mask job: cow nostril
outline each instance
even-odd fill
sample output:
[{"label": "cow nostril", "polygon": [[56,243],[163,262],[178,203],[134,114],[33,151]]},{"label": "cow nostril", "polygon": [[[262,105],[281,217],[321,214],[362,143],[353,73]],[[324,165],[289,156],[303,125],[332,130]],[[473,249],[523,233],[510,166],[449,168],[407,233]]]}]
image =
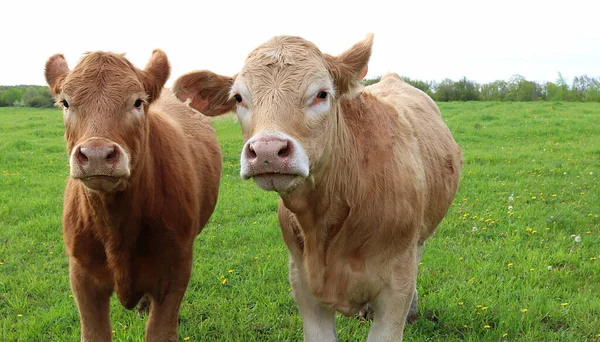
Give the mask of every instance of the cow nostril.
[{"label": "cow nostril", "polygon": [[81,161],[82,162],[86,162],[88,161],[88,157],[87,156],[81,149],[81,147],[78,147],[77,150],[77,159]]},{"label": "cow nostril", "polygon": [[249,145],[248,148],[248,156],[251,158],[256,158],[257,156],[255,151],[253,147],[251,146],[253,145]]},{"label": "cow nostril", "polygon": [[280,158],[284,158],[289,156],[290,152],[290,149],[288,145],[286,143],[286,146],[279,150],[278,155]]},{"label": "cow nostril", "polygon": [[116,158],[117,154],[117,150],[113,147],[106,157],[107,162],[108,161],[111,161]]}]

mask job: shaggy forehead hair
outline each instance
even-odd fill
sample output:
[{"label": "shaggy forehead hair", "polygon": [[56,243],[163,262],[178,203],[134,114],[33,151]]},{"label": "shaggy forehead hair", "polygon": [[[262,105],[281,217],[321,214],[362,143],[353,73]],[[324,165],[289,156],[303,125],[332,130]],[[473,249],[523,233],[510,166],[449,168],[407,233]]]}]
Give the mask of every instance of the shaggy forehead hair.
[{"label": "shaggy forehead hair", "polygon": [[[299,37],[291,36],[277,36],[252,51],[248,56],[241,74],[246,83],[252,90],[253,95],[262,98],[266,95],[275,95],[279,93],[304,93],[312,81],[325,79],[329,77],[324,62],[323,54],[314,44]],[[262,100],[254,98],[254,102]]]},{"label": "shaggy forehead hair", "polygon": [[131,93],[143,91],[143,86],[139,78],[139,75],[135,67],[121,54],[105,52],[91,52],[84,55],[78,64],[67,77],[63,88],[64,92],[71,96],[74,105],[105,105],[114,108],[124,105]]}]

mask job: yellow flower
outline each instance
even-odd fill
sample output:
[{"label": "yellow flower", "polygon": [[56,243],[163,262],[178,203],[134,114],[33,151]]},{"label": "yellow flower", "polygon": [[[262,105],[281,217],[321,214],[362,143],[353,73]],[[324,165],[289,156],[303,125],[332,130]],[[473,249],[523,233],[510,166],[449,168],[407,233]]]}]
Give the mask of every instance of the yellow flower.
[{"label": "yellow flower", "polygon": [[595,257],[591,257],[590,260],[593,261],[597,260],[597,258]]},{"label": "yellow flower", "polygon": [[19,317],[20,317],[24,316],[21,314],[16,315]]},{"label": "yellow flower", "polygon": [[230,273],[231,275],[234,271],[231,269],[227,271]]},{"label": "yellow flower", "polygon": [[507,263],[509,264],[506,266],[511,267],[513,266],[513,263]]},{"label": "yellow flower", "polygon": [[459,261],[463,261],[463,260],[462,256],[460,259],[459,257]]},{"label": "yellow flower", "polygon": [[128,325],[124,325],[123,328],[123,329],[127,329],[128,327]]},{"label": "yellow flower", "polygon": [[492,327],[489,325],[485,325],[484,327],[485,329],[489,329]]},{"label": "yellow flower", "polygon": [[458,303],[459,306],[463,306],[464,304],[464,302],[458,302]]},{"label": "yellow flower", "polygon": [[189,335],[188,337],[184,337],[184,339],[182,340],[186,341],[190,340],[190,339]]},{"label": "yellow flower", "polygon": [[482,311],[484,311],[488,309],[488,307],[484,306],[480,309],[482,309]]},{"label": "yellow flower", "polygon": [[224,285],[227,283],[227,279],[225,278],[223,278],[221,282],[223,286]]},{"label": "yellow flower", "polygon": [[532,200],[535,200],[537,197],[536,196],[532,196]]},{"label": "yellow flower", "polygon": [[566,302],[565,303],[561,303],[561,306],[565,307],[570,304]]},{"label": "yellow flower", "polygon": [[528,312],[528,309],[524,308],[520,311],[522,311],[522,313],[524,313]]},{"label": "yellow flower", "polygon": [[533,271],[534,271],[534,268],[531,268],[528,270]]}]

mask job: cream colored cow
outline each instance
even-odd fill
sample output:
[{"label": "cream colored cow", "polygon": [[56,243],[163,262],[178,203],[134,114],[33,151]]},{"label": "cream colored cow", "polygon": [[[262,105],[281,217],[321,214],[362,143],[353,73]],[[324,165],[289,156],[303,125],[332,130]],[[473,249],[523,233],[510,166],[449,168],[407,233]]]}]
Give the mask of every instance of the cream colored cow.
[{"label": "cream colored cow", "polygon": [[444,122],[436,105],[426,94],[406,83],[396,74],[385,75],[378,84],[363,88],[359,81],[365,75],[371,52],[373,36],[369,36],[339,56],[324,55],[314,44],[298,37],[282,36],[273,38],[250,53],[241,72],[233,77],[220,76],[208,71],[193,72],[179,78],[173,87],[177,97],[207,115],[216,115],[235,109],[241,125],[245,142],[241,155],[241,175],[243,179],[253,178],[260,188],[278,192],[281,198],[278,214],[284,240],[290,251],[289,278],[302,318],[305,341],[335,341],[335,311],[351,316],[369,304],[374,309],[374,319],[368,341],[401,341],[405,321],[418,315],[416,283],[417,267],[426,239],[431,235],[446,213],[457,190],[461,169],[461,151]]}]

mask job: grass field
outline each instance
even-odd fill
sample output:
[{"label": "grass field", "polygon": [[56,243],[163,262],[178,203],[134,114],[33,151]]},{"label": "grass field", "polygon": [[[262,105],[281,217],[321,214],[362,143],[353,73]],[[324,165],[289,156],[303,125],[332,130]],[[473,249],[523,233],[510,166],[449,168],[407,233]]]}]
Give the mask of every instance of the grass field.
[{"label": "grass field", "polygon": [[[464,153],[465,164],[459,192],[447,216],[427,245],[419,271],[420,319],[405,329],[405,341],[600,341],[600,103],[558,103],[546,102],[512,103],[469,102],[440,104],[443,115]],[[67,262],[61,232],[62,194],[68,170],[60,111],[0,107],[0,341],[76,341],[79,335],[78,313],[69,287]],[[242,144],[239,125],[230,116],[213,121],[225,156],[219,203],[209,225],[197,239],[193,276],[180,313],[180,341],[297,341],[302,339],[301,321],[287,281],[287,254],[276,220],[277,194],[261,191],[252,182],[239,179],[239,154]],[[115,341],[142,341],[146,317],[124,310],[113,297],[111,315]],[[339,316],[337,330],[340,341],[365,341],[370,324]]]}]

